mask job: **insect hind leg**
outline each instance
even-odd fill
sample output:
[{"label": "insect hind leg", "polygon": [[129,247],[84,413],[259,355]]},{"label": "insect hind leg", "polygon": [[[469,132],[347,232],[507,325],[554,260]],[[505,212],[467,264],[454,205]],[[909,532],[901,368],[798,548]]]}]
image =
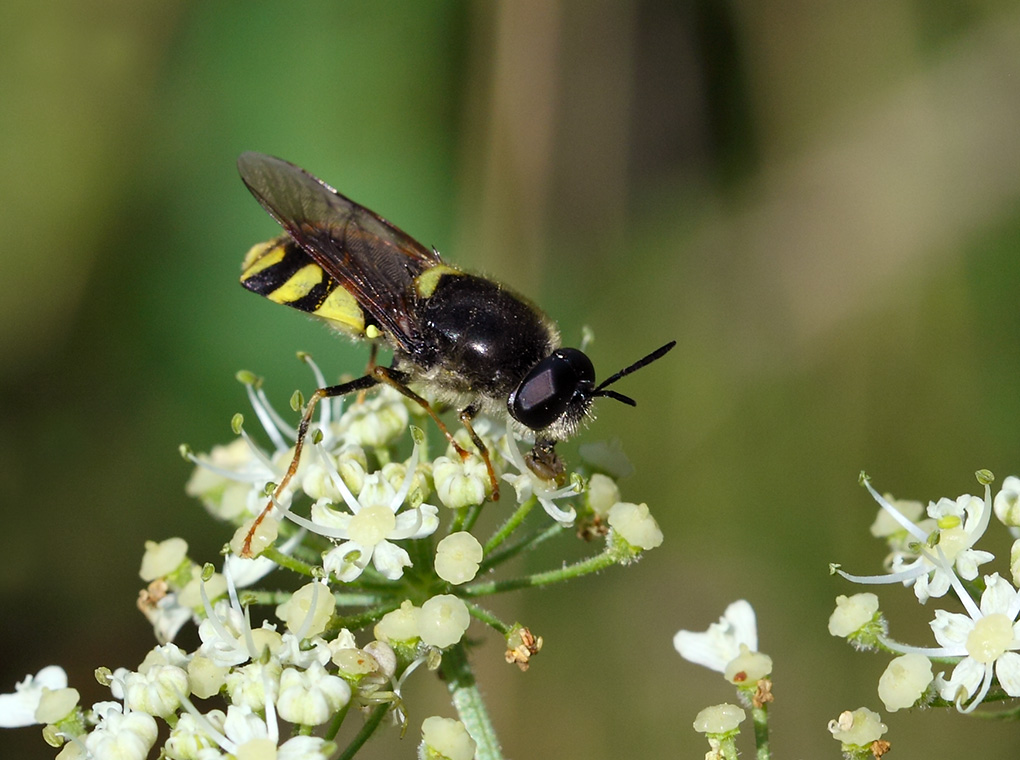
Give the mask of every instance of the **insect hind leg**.
[{"label": "insect hind leg", "polygon": [[294,453],[288,468],[280,482],[274,490],[268,503],[252,524],[244,540],[240,554],[241,557],[252,557],[251,544],[256,531],[290,482],[297,471],[305,439],[317,404],[321,399],[338,397],[352,393],[366,390],[379,384],[380,380],[372,373],[351,381],[337,385],[317,389],[309,399],[300,422],[295,443]]}]

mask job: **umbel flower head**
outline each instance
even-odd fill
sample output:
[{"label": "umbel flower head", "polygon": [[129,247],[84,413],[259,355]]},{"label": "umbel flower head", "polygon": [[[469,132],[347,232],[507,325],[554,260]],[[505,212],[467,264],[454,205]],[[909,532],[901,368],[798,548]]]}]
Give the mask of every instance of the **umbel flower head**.
[{"label": "umbel flower head", "polygon": [[888,499],[877,492],[871,485],[867,476],[862,473],[861,481],[879,505],[914,541],[902,549],[894,551],[890,558],[891,573],[881,576],[857,576],[838,571],[841,575],[854,582],[870,584],[899,583],[912,586],[919,601],[923,603],[931,597],[941,597],[949,590],[954,572],[965,580],[974,580],[978,574],[978,567],[995,557],[988,552],[973,548],[987,528],[992,510],[990,490],[986,483],[984,499],[969,495],[963,495],[954,500],[944,498],[928,504],[927,513],[934,522],[934,532],[929,534],[905,515]]},{"label": "umbel flower head", "polygon": [[[405,727],[411,712],[403,694],[408,678],[442,668],[462,720],[430,718],[422,726],[421,756],[432,758],[494,757],[499,747],[493,735],[471,736],[464,727],[489,723],[469,669],[468,648],[486,625],[503,642],[495,651],[500,658],[515,631],[529,630],[519,658],[533,659],[543,641],[522,624],[503,621],[482,605],[487,594],[559,583],[630,561],[661,543],[663,537],[647,505],[624,502],[614,478],[599,474],[597,495],[587,499],[583,475],[567,471],[562,484],[543,480],[528,468],[513,434],[479,416],[473,428],[492,454],[493,475],[513,485],[512,497],[493,503],[490,475],[481,458],[451,449],[431,458],[426,434],[409,423],[423,414],[418,406],[390,388],[344,406],[339,399],[323,401],[308,433],[300,462],[292,463],[296,430],[272,407],[258,379],[241,373],[264,443],[249,434],[239,414],[233,419],[234,441],[201,456],[181,447],[195,469],[186,489],[223,523],[223,563],[196,562],[184,537],[146,542],[139,575],[145,585],[138,602],[159,642],[138,665],[97,669],[97,679],[110,690],[108,700],[83,707],[60,669],[47,669],[25,679],[13,694],[0,696],[0,725],[43,724],[47,740],[63,747],[62,760],[148,757],[160,752],[173,760],[239,759],[315,760],[352,755],[372,731],[394,722]],[[589,555],[568,565],[556,558],[548,568],[499,579],[505,562],[541,543],[578,540],[571,526],[580,508],[594,515],[596,503],[609,527],[603,544],[583,543]],[[239,556],[251,525],[271,498],[271,516],[262,519],[250,544],[255,559]],[[198,645],[190,651],[172,642],[186,625],[196,625]],[[483,532],[476,528],[484,511],[495,511]],[[326,379],[306,356],[320,388]],[[275,487],[293,469],[287,489]],[[474,444],[459,433],[464,452]]]},{"label": "umbel flower head", "polygon": [[[983,535],[993,510],[1009,526],[1019,480],[1010,477],[993,501],[991,494],[992,474],[983,470],[976,473],[985,490],[983,499],[967,496],[928,503],[930,535],[922,535],[916,511],[912,516],[899,510],[906,503],[879,496],[865,479],[864,483],[883,510],[913,541],[896,536],[888,521],[880,531],[873,526],[873,534],[887,538],[894,549],[894,562],[910,554],[912,559],[887,576],[842,576],[862,584],[896,580],[912,586],[921,603],[952,591],[964,611],[936,609],[930,626],[938,647],[905,645],[888,637],[874,594],[842,595],[830,621],[830,631],[856,643],[900,653],[889,664],[879,681],[879,695],[889,711],[936,703],[939,697],[963,712],[970,712],[992,695],[996,700],[1020,696],[1020,593],[998,573],[985,574],[983,581],[977,579],[977,567],[994,559],[992,554],[975,548],[975,543]],[[952,667],[949,674],[934,671],[947,663]]]}]

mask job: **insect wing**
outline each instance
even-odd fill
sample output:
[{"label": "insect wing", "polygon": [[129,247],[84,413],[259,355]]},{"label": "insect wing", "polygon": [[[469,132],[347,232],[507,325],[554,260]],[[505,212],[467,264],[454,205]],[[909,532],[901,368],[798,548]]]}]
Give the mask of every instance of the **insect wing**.
[{"label": "insect wing", "polygon": [[440,257],[379,216],[347,198],[325,183],[289,162],[262,154],[248,152],[239,156],[238,167],[241,178],[255,197],[322,270],[352,294],[362,308],[405,352],[414,353],[419,344],[410,298],[415,298],[415,279],[425,271],[441,263]]}]

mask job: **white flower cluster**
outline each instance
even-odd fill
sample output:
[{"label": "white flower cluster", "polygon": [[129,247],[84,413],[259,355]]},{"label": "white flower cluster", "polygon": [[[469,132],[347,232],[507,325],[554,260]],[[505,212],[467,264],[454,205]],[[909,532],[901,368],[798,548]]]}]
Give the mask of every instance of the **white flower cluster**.
[{"label": "white flower cluster", "polygon": [[[1014,586],[1020,579],[1020,540],[1014,542],[1009,571],[1012,583],[997,572],[979,577],[979,567],[996,559],[992,553],[975,548],[988,527],[993,513],[1014,532],[1020,515],[1020,479],[1009,477],[993,500],[991,493],[991,474],[981,470],[977,478],[985,485],[983,498],[970,495],[930,502],[926,509],[916,502],[897,501],[874,490],[865,477],[861,479],[881,508],[871,533],[887,540],[891,551],[886,563],[890,573],[878,576],[857,576],[837,571],[848,579],[863,584],[897,583],[912,587],[921,604],[952,592],[965,612],[936,609],[929,624],[937,646],[909,646],[888,638],[877,595],[866,593],[837,597],[837,607],[830,618],[829,629],[834,636],[849,638],[856,645],[898,653],[879,680],[878,693],[889,712],[918,705],[954,704],[959,711],[968,713],[988,698],[1020,697],[1020,594]],[[936,669],[948,662],[955,663],[950,674]]]},{"label": "white flower cluster", "polygon": [[[500,591],[558,582],[631,561],[662,542],[662,534],[645,504],[623,503],[615,480],[593,465],[557,482],[545,481],[529,469],[514,437],[484,418],[472,424],[491,456],[492,474],[477,452],[464,457],[453,445],[430,461],[424,433],[409,424],[423,410],[390,387],[343,409],[340,399],[324,399],[307,435],[301,459],[283,490],[278,488],[292,466],[297,433],[271,405],[255,377],[239,374],[269,446],[258,445],[235,415],[235,441],[198,457],[184,446],[181,452],[197,466],[186,488],[214,516],[235,526],[220,573],[191,559],[184,538],[147,543],[139,575],[147,585],[138,602],[160,642],[136,668],[97,671],[112,699],[85,708],[59,668],[48,668],[20,683],[15,694],[0,695],[0,727],[39,724],[62,758],[145,758],[162,736],[161,753],[172,760],[213,760],[224,757],[316,760],[337,752],[336,737],[347,714],[363,713],[373,731],[387,713],[406,723],[401,691],[406,678],[423,664],[433,671],[456,649],[450,669],[466,662],[464,641],[471,619],[477,618],[503,635],[522,669],[541,647],[541,637],[520,638],[521,625],[504,623],[478,603],[480,597]],[[575,564],[505,581],[477,578],[532,546],[557,535],[573,537],[565,528],[580,520],[585,531],[607,538],[599,553]],[[422,758],[470,758],[477,746],[459,721],[430,717],[423,726]],[[501,529],[483,540],[471,532],[483,508],[503,510]],[[200,644],[191,652],[172,643],[187,623],[196,625]],[[553,521],[544,528],[533,523],[517,534],[531,508],[539,504]],[[285,570],[304,579],[262,589],[261,581]],[[505,500],[493,504],[494,476],[513,486]],[[455,436],[463,451],[475,451],[465,430]],[[255,608],[275,613],[253,625]],[[308,359],[320,388],[327,383]],[[352,742],[367,738],[363,729]]]}]

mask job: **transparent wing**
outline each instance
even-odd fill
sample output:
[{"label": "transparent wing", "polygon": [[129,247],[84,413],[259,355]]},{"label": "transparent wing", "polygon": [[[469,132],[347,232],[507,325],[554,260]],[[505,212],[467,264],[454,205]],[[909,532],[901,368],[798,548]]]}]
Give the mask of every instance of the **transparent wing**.
[{"label": "transparent wing", "polygon": [[400,348],[411,354],[420,346],[419,332],[415,321],[415,278],[428,269],[442,262],[439,256],[381,217],[347,198],[322,181],[291,163],[263,154],[248,152],[238,158],[238,167],[242,180],[255,197],[317,265],[354,296],[360,306]]}]

